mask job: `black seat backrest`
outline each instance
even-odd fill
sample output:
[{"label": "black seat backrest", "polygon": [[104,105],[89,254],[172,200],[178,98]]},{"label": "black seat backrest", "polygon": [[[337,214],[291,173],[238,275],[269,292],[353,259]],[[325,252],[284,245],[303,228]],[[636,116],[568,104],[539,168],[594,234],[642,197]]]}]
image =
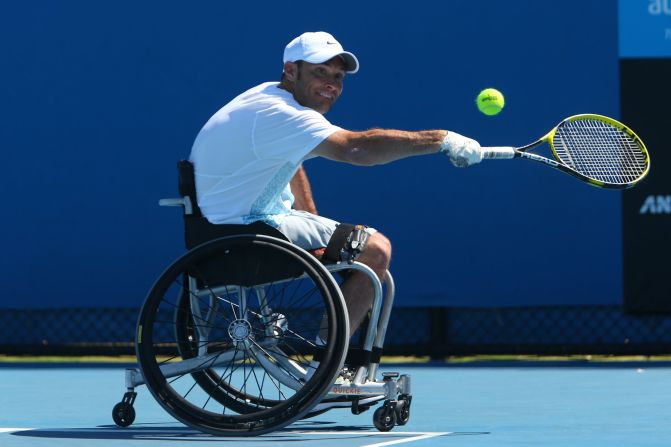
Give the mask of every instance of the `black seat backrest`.
[{"label": "black seat backrest", "polygon": [[192,214],[198,217],[202,217],[202,213],[197,203],[194,168],[192,163],[187,160],[180,160],[177,165],[178,169],[178,188],[180,196],[189,198],[192,208]]},{"label": "black seat backrest", "polygon": [[193,164],[187,160],[180,160],[178,163],[178,186],[179,192],[182,197],[188,197],[191,203],[192,214],[184,214],[185,230],[185,240],[187,248],[190,249],[207,241],[222,237],[243,234],[262,234],[271,236],[285,240],[288,240],[285,235],[278,230],[265,223],[260,221],[249,224],[212,224],[203,216],[197,201],[194,168]]}]

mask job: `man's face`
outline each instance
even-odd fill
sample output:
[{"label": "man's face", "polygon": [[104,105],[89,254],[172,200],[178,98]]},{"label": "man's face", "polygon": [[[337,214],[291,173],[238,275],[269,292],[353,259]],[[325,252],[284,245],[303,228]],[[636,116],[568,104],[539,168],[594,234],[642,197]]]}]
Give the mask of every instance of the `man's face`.
[{"label": "man's face", "polygon": [[299,104],[313,109],[322,114],[327,113],[341,94],[343,86],[343,82],[345,74],[345,65],[343,61],[340,57],[335,57],[321,64],[315,64],[303,62],[300,67],[296,66],[296,75],[294,80],[293,91],[294,96]]}]

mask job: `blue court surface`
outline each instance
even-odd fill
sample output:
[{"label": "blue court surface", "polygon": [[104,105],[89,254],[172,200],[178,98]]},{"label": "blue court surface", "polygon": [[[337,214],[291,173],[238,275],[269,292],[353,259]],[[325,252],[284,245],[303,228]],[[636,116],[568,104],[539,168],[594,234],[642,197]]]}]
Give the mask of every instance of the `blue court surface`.
[{"label": "blue court surface", "polygon": [[595,365],[584,363],[514,363],[472,363],[465,365],[403,365],[383,366],[382,371],[398,371],[412,375],[413,397],[412,415],[409,423],[382,434],[372,426],[372,410],[357,416],[346,410],[335,410],[309,420],[296,423],[281,431],[255,438],[220,438],[201,433],[172,420],[159,406],[144,387],[138,388],[136,421],[131,427],[124,429],[113,426],[111,409],[124,393],[124,366],[70,366],[0,365],[0,446],[149,446],[154,445],[185,446],[204,445],[259,446],[299,446],[378,447],[392,445],[427,446],[636,446],[671,446],[671,366],[668,362],[608,363]]}]

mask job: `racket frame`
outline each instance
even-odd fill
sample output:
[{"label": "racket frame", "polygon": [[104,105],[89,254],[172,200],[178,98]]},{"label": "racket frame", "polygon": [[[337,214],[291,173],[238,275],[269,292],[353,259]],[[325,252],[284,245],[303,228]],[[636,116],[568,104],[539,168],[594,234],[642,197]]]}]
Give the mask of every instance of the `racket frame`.
[{"label": "racket frame", "polygon": [[[625,189],[633,187],[645,177],[649,171],[650,167],[649,155],[646,147],[642,140],[627,126],[611,118],[602,115],[594,114],[577,114],[569,117],[563,120],[545,135],[533,143],[519,147],[488,147],[484,148],[484,158],[494,159],[505,158],[524,158],[545,164],[575,177],[593,186],[610,189]],[[631,137],[641,149],[643,154],[646,167],[645,171],[635,180],[627,183],[620,184],[603,182],[587,176],[579,172],[567,165],[561,162],[553,143],[554,136],[560,126],[568,122],[583,120],[591,119],[604,122],[622,131]],[[554,159],[548,158],[528,151],[544,143],[548,143]]]}]

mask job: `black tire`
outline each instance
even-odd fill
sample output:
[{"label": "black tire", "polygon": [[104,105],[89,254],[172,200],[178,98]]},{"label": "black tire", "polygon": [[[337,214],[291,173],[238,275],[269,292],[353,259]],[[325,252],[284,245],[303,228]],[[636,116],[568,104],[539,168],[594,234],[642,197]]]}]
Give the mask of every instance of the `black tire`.
[{"label": "black tire", "polygon": [[113,420],[117,426],[122,427],[128,427],[134,422],[136,414],[133,406],[126,402],[118,402],[113,408],[112,412],[112,416]]},{"label": "black tire", "polygon": [[410,410],[409,406],[404,406],[399,412],[397,419],[396,424],[400,426],[406,425],[410,418]]},{"label": "black tire", "polygon": [[401,407],[398,411],[396,423],[397,425],[402,426],[407,424],[410,418],[410,412],[412,400],[412,396],[405,394],[400,396],[399,397],[399,403],[402,403]]},{"label": "black tire", "polygon": [[[138,360],[147,386],[156,399],[173,417],[190,426],[218,436],[253,436],[279,429],[299,419],[320,402],[339,373],[347,350],[349,328],[346,309],[340,290],[329,272],[309,253],[285,241],[264,235],[241,235],[217,239],[196,247],[174,262],[159,278],[147,296],[139,317],[136,348]],[[313,342],[322,324],[327,332],[327,341],[318,369],[306,380],[304,373],[314,351]],[[213,318],[208,322],[193,316],[191,305],[212,309]],[[178,374],[164,373],[165,369],[177,366],[184,361],[196,367]],[[186,284],[188,276],[204,295],[198,295]],[[209,330],[205,342],[196,337],[197,330]],[[283,324],[273,323],[276,314],[283,317]],[[263,292],[252,288],[264,283]]]},{"label": "black tire", "polygon": [[391,430],[396,424],[396,414],[393,408],[385,403],[386,404],[376,409],[373,415],[373,421],[374,425],[379,431],[386,432]]}]

